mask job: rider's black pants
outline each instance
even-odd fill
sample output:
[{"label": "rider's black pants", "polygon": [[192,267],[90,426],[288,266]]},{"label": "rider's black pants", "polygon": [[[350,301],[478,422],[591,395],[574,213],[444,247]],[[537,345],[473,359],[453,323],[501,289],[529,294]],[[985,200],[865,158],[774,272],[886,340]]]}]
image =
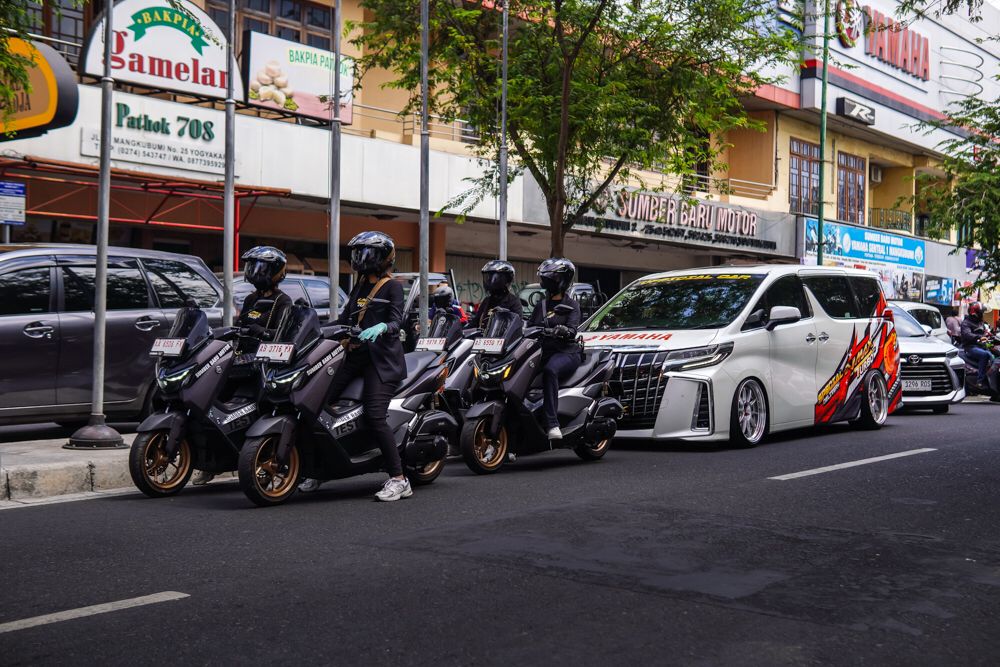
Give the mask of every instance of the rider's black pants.
[{"label": "rider's black pants", "polygon": [[558,394],[560,381],[570,377],[579,367],[581,362],[579,351],[572,352],[556,352],[544,354],[542,359],[543,369],[543,406],[548,428],[558,427],[559,423],[557,414],[558,404]]},{"label": "rider's black pants", "polygon": [[336,401],[350,382],[357,377],[364,377],[364,385],[362,396],[365,423],[371,432],[381,451],[387,472],[394,477],[403,474],[400,456],[391,431],[387,423],[387,412],[390,401],[398,388],[398,383],[385,383],[380,379],[367,350],[360,349],[348,352],[345,362],[340,368],[332,381],[328,398],[330,402]]}]

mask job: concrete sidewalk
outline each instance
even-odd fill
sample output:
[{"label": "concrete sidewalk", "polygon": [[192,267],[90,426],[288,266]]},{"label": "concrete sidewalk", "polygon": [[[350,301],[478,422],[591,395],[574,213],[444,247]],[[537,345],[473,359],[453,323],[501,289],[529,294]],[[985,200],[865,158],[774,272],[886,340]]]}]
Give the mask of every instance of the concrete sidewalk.
[{"label": "concrete sidewalk", "polygon": [[[29,501],[54,496],[116,489],[133,486],[128,471],[129,449],[99,450],[68,450],[61,447],[67,442],[67,438],[0,443],[0,501]],[[122,434],[125,444],[131,444],[136,433]]]}]

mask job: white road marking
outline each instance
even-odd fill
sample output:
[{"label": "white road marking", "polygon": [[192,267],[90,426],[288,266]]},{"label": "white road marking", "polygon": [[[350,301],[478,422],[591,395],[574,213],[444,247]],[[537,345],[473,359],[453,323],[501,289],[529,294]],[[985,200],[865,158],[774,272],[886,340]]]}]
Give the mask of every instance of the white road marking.
[{"label": "white road marking", "polygon": [[38,626],[126,609],[135,607],[187,598],[188,594],[172,591],[166,591],[150,595],[95,605],[38,616],[0,624],[0,634],[16,631]]},{"label": "white road marking", "polygon": [[921,448],[892,454],[859,460],[818,468],[767,478],[769,479],[783,481],[854,467],[913,455],[937,451],[935,448]]}]

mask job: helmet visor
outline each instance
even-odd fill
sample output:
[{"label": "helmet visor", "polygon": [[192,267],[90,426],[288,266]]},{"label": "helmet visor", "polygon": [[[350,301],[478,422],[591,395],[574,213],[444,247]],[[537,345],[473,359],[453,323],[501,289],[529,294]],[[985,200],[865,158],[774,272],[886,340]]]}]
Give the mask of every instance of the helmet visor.
[{"label": "helmet visor", "polygon": [[351,252],[351,263],[354,270],[359,272],[380,271],[385,259],[385,252],[383,249],[369,246],[354,247]]},{"label": "helmet visor", "polygon": [[498,292],[502,291],[508,287],[510,283],[510,279],[509,275],[499,272],[494,271],[483,273],[483,287],[489,292]]},{"label": "helmet visor", "polygon": [[278,268],[274,262],[270,262],[258,259],[250,259],[244,263],[244,280],[259,289],[265,289],[271,287],[277,274]]}]

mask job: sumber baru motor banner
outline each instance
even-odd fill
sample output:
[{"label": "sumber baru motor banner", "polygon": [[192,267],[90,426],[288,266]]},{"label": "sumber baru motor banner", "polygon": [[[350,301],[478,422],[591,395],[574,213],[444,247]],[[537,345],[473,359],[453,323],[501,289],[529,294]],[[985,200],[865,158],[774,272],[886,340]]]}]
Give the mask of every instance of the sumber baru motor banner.
[{"label": "sumber baru motor banner", "polygon": [[[247,31],[243,42],[247,51],[243,58],[243,74],[246,86],[248,104],[323,120],[332,120],[333,72],[335,57],[333,52],[262,34]],[[352,124],[354,61],[348,57],[342,57],[340,66],[341,122],[346,125]]]},{"label": "sumber baru motor banner", "polygon": [[[869,270],[878,274],[888,298],[922,301],[925,260],[925,241],[911,237],[895,234],[881,230],[824,221],[823,253],[825,266],[844,266]],[[817,250],[820,244],[817,219],[807,218],[805,222],[804,232],[805,250],[804,263],[816,264]]]}]

